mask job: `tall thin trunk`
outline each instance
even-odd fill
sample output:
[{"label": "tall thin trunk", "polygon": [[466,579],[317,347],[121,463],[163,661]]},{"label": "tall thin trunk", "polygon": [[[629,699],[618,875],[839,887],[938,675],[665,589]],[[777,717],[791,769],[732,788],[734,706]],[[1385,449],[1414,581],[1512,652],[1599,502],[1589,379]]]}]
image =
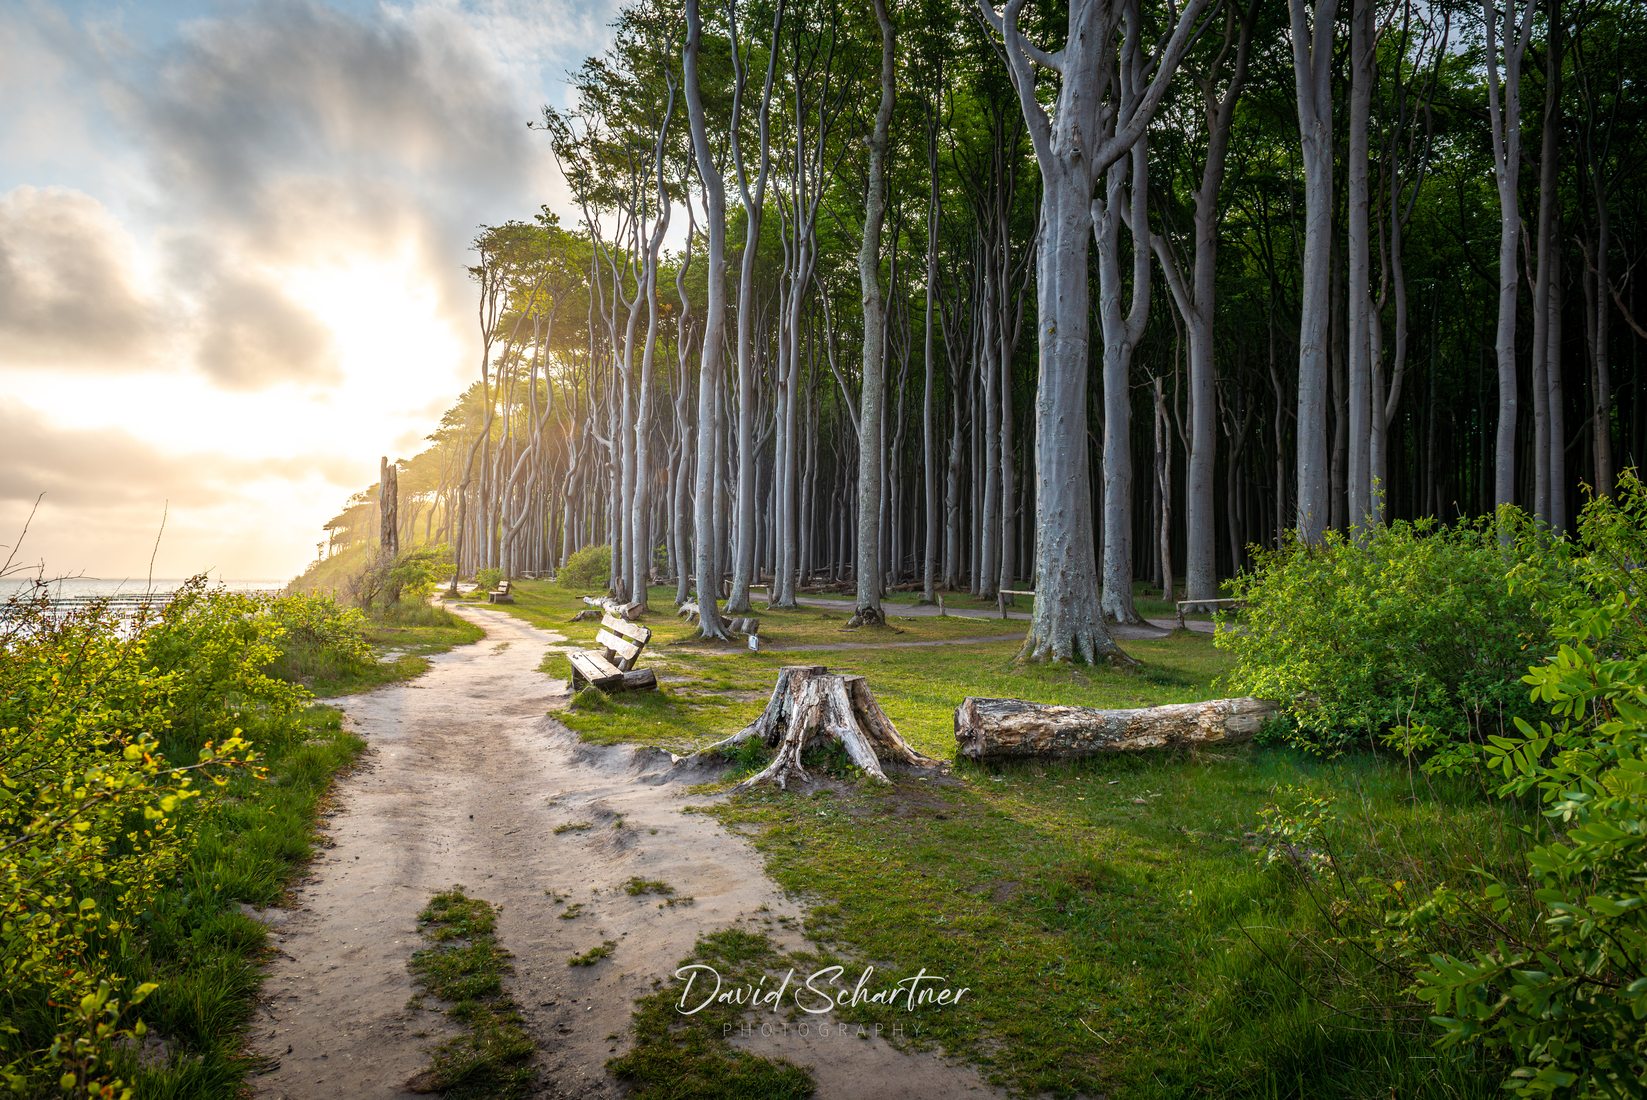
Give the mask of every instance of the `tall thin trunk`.
[{"label": "tall thin trunk", "polygon": [[928,146],[929,192],[924,331],[924,376],[922,414],[922,443],[924,495],[924,545],[922,559],[922,601],[931,603],[935,599],[939,540],[938,535],[939,511],[938,480],[934,434],[934,382],[935,378],[934,315],[937,278],[939,214],[938,127],[936,105],[929,105],[927,125]]},{"label": "tall thin trunk", "polygon": [[1347,181],[1347,253],[1348,387],[1347,524],[1353,528],[1364,524],[1372,511],[1371,485],[1372,353],[1370,278],[1370,236],[1369,123],[1374,89],[1377,36],[1374,24],[1374,0],[1351,0],[1351,92],[1349,118]]},{"label": "tall thin trunk", "polygon": [[885,310],[880,282],[880,240],[885,208],[885,163],[895,92],[894,31],[885,0],[873,0],[881,37],[880,100],[870,140],[863,237],[858,258],[863,310],[862,391],[860,402],[858,466],[856,604],[852,622],[857,625],[884,623],[881,601],[881,445],[884,415]]},{"label": "tall thin trunk", "polygon": [[1515,461],[1518,406],[1517,366],[1515,355],[1516,318],[1519,283],[1518,254],[1520,238],[1518,187],[1520,160],[1520,82],[1522,61],[1531,36],[1535,0],[1528,0],[1518,19],[1516,0],[1507,0],[1502,15],[1503,68],[1501,81],[1499,49],[1500,28],[1494,0],[1482,0],[1486,33],[1487,95],[1495,178],[1500,208],[1500,235],[1498,281],[1498,317],[1494,344],[1498,387],[1498,418],[1494,449],[1494,503],[1500,506],[1514,503],[1516,495]]},{"label": "tall thin trunk", "polygon": [[716,538],[714,500],[716,493],[719,389],[725,328],[725,243],[726,221],[724,183],[710,149],[699,81],[698,56],[702,31],[698,0],[684,0],[687,30],[683,53],[684,90],[696,163],[705,194],[708,247],[706,306],[700,366],[694,556],[701,637],[726,640],[727,636],[718,608],[720,574],[715,559]]},{"label": "tall thin trunk", "polygon": [[1327,438],[1327,407],[1331,297],[1331,261],[1333,169],[1331,83],[1332,42],[1339,0],[1315,0],[1312,20],[1308,0],[1289,0],[1296,91],[1305,182],[1305,243],[1302,280],[1296,427],[1297,531],[1306,544],[1319,541],[1331,516]]}]

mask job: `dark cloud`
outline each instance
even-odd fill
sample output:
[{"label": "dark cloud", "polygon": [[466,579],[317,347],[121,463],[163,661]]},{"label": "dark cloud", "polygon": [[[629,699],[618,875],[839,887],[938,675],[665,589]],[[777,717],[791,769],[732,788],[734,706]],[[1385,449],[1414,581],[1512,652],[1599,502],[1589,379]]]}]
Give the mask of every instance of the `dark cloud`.
[{"label": "dark cloud", "polygon": [[140,291],[132,266],[131,245],[123,229],[100,203],[88,195],[64,189],[22,186],[0,195],[0,343],[10,361],[31,361],[72,368],[118,368],[141,364],[152,356],[161,328],[153,306]]},{"label": "dark cloud", "polygon": [[[302,0],[264,3],[196,24],[160,61],[155,81],[133,92],[137,119],[157,157],[157,174],[170,187],[183,188],[204,208],[245,228],[277,235],[293,212],[291,180],[359,181],[369,192],[374,181],[391,180],[405,197],[448,203],[454,212],[502,201],[515,206],[536,143],[523,125],[536,105],[520,102],[470,27],[451,13],[424,9],[410,12],[379,8],[366,20]],[[373,227],[385,210],[379,193],[362,205],[340,203],[346,226]]]}]

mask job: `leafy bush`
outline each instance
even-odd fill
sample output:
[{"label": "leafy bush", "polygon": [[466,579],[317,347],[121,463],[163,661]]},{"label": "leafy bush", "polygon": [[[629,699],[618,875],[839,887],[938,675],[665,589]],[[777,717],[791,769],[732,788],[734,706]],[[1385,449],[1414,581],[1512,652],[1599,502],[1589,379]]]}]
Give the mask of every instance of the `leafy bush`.
[{"label": "leafy bush", "polygon": [[[201,919],[228,903],[222,880],[210,876],[230,863],[221,845],[268,848],[288,841],[272,837],[223,839],[232,821],[307,836],[307,821],[274,820],[255,800],[264,753],[308,752],[308,691],[271,673],[289,672],[294,653],[359,656],[361,614],[319,597],[273,597],[212,590],[196,578],[158,610],[125,621],[101,604],[63,614],[43,598],[15,597],[0,612],[0,917],[0,1086],[17,1094],[129,1095],[123,1075],[137,1071],[131,1051],[145,1031],[135,1010],[153,1011],[173,1042],[187,1036],[205,995],[186,980],[174,995],[168,973],[184,973],[192,957],[213,957],[214,945],[190,941]],[[216,798],[230,778],[232,799]],[[258,879],[277,895],[278,881]]]},{"label": "leafy bush", "polygon": [[[349,576],[346,586],[350,601],[362,609],[396,606],[405,598],[420,602],[433,592],[438,582],[452,574],[453,564],[450,549],[444,545],[410,547],[391,558],[380,554],[367,560]],[[481,571],[495,575],[490,584],[481,581],[483,588],[497,584],[498,571]]]},{"label": "leafy bush", "polygon": [[276,642],[278,654],[270,666],[270,674],[291,682],[308,683],[318,678],[334,678],[358,672],[376,661],[364,635],[368,620],[360,610],[343,606],[327,595],[294,595],[268,600],[266,615],[281,632]]},{"label": "leafy bush", "polygon": [[1441,528],[1428,521],[1399,522],[1362,533],[1360,542],[1330,531],[1321,547],[1291,542],[1274,551],[1255,550],[1255,568],[1232,581],[1233,595],[1247,604],[1241,629],[1220,629],[1216,645],[1234,654],[1235,664],[1227,680],[1238,691],[1282,703],[1290,719],[1289,741],[1328,754],[1358,744],[1371,747],[1382,732],[1397,726],[1428,729],[1452,740],[1511,729],[1511,718],[1532,714],[1520,680],[1529,656],[1545,649],[1549,632],[1528,584],[1512,588],[1511,573],[1560,573],[1561,556],[1546,553],[1550,541],[1508,513],[1499,521],[1517,532],[1513,542],[1500,541],[1501,525],[1487,520]]},{"label": "leafy bush", "polygon": [[127,1090],[108,1065],[116,1042],[140,1039],[143,1028],[132,1012],[155,989],[116,966],[160,894],[172,886],[186,855],[190,824],[184,805],[223,781],[223,771],[255,761],[242,728],[289,712],[302,701],[302,691],[264,676],[278,629],[257,613],[258,598],[210,592],[197,580],[166,605],[158,618],[125,623],[102,605],[60,615],[44,599],[15,598],[6,604],[0,627],[0,837],[0,1012],[0,1079],[14,1092],[37,1095],[51,1088],[116,1096]]},{"label": "leafy bush", "polygon": [[389,568],[385,588],[386,602],[392,606],[405,600],[421,603],[433,593],[439,582],[449,577],[455,567],[450,548],[444,545],[414,547],[400,552]]},{"label": "leafy bush", "polygon": [[502,582],[503,574],[499,568],[489,568],[480,569],[475,575],[475,583],[479,591],[488,592],[496,588]]},{"label": "leafy bush", "polygon": [[1462,1064],[1504,1079],[1505,1090],[1528,1097],[1617,1097],[1642,1095],[1647,1079],[1647,598],[1640,571],[1647,558],[1647,488],[1626,475],[1616,498],[1592,501],[1581,518],[1579,540],[1546,545],[1543,559],[1528,551],[1504,579],[1513,593],[1551,621],[1549,653],[1520,678],[1545,720],[1515,719],[1513,729],[1491,734],[1474,750],[1486,768],[1502,823],[1466,840],[1467,850],[1442,862],[1406,858],[1396,867],[1358,866],[1323,839],[1334,810],[1294,793],[1262,812],[1255,836],[1264,842],[1268,864],[1281,862],[1303,874],[1325,935],[1310,936],[1309,951],[1326,961],[1324,983],[1372,966],[1382,980],[1361,985],[1360,1016],[1401,1022],[1422,1013]]},{"label": "leafy bush", "polygon": [[1587,508],[1580,529],[1588,553],[1580,560],[1581,596],[1563,595],[1568,616],[1554,629],[1559,651],[1524,677],[1537,701],[1546,704],[1557,723],[1517,721],[1518,736],[1493,736],[1484,750],[1490,765],[1502,778],[1497,793],[1510,799],[1536,794],[1555,833],[1526,854],[1537,919],[1521,931],[1503,917],[1519,902],[1516,885],[1496,878],[1482,889],[1477,910],[1494,930],[1492,947],[1466,954],[1437,953],[1419,979],[1418,996],[1434,1006],[1444,1045],[1477,1044],[1506,1053],[1518,1063],[1505,1088],[1525,1096],[1637,1096],[1647,1084],[1647,644],[1647,603],[1638,578],[1647,542],[1647,493],[1632,475],[1621,484],[1619,502],[1600,498]]},{"label": "leafy bush", "polygon": [[557,575],[557,584],[564,589],[582,591],[606,588],[610,582],[612,563],[612,553],[609,544],[582,548],[570,554]]}]

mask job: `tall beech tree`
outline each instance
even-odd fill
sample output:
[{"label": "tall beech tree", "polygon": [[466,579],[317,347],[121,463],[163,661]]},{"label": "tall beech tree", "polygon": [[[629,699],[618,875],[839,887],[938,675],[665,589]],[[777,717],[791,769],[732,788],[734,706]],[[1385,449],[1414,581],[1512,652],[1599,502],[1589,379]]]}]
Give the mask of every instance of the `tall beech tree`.
[{"label": "tall beech tree", "polygon": [[[1206,1],[1190,0],[1161,47],[1151,80],[1125,105],[1119,101],[1114,58],[1120,21],[1120,7],[1094,0],[1071,0],[1065,46],[1054,54],[1032,43],[1019,28],[1024,0],[1010,0],[999,12],[989,0],[979,0],[985,17],[1000,36],[1042,177],[1042,210],[1037,252],[1037,314],[1040,358],[1036,408],[1036,604],[1023,655],[1035,660],[1100,662],[1128,661],[1106,628],[1098,597],[1086,433],[1089,319],[1088,261],[1092,227],[1092,200],[1100,175],[1139,139],[1166,91]],[[1037,71],[1059,76],[1057,98],[1050,114],[1037,95]],[[1125,8],[1133,21],[1139,17],[1136,0]]]},{"label": "tall beech tree", "polygon": [[[1177,8],[1151,0],[883,0],[874,18],[841,0],[637,0],[619,13],[610,46],[575,71],[572,103],[542,118],[577,211],[575,227],[545,213],[481,230],[468,261],[478,294],[479,368],[417,455],[397,462],[399,543],[450,542],[462,573],[552,574],[575,552],[611,547],[610,595],[645,604],[661,583],[700,604],[704,636],[725,638],[724,608],[794,607],[822,589],[851,595],[859,623],[878,623],[892,594],[1037,588],[1025,659],[1120,660],[1104,621],[1136,621],[1135,581],[1199,600],[1244,563],[1247,548],[1393,518],[1478,515],[1510,500],[1558,528],[1647,448],[1647,165],[1632,153],[1647,141],[1647,9],[1626,0],[1522,0],[1439,7],[1412,0],[1290,0],[1285,8],[1233,0]],[[362,489],[328,525],[327,554],[381,540],[376,484]]]}]

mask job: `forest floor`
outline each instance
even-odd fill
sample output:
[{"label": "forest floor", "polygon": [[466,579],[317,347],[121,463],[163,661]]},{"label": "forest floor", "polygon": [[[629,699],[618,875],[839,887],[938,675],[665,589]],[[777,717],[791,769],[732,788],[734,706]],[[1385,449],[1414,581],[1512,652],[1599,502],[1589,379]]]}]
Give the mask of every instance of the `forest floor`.
[{"label": "forest floor", "polygon": [[[923,966],[973,989],[967,1009],[922,1016],[913,1039],[978,1064],[990,1080],[1024,1096],[1343,1095],[1475,1096],[1493,1094],[1494,1073],[1435,1050],[1424,1018],[1405,1007],[1396,980],[1354,952],[1321,953],[1335,934],[1308,881],[1266,861],[1259,811],[1317,796],[1333,801],[1324,838],[1349,873],[1398,878],[1414,862],[1466,877],[1473,866],[1493,866],[1515,842],[1515,808],[1481,800],[1474,786],[1419,776],[1401,760],[1353,752],[1328,760],[1279,746],[1245,745],[1195,753],[1009,766],[951,765],[940,782],[903,779],[891,791],[861,786],[839,760],[813,792],[762,791],[705,801],[708,811],[755,843],[769,873],[804,909],[804,932],[833,956],[911,973]],[[813,605],[787,612],[760,610],[762,650],[703,643],[672,612],[672,591],[654,588],[645,622],[655,635],[641,662],[658,670],[660,690],[611,696],[582,692],[561,720],[586,742],[644,744],[683,754],[735,731],[757,716],[782,665],[817,661],[827,646],[831,671],[862,674],[906,740],[940,760],[954,758],[953,712],[966,695],[1128,708],[1218,697],[1228,660],[1202,628],[1125,640],[1137,672],[1018,664],[1022,622],[895,611],[887,627],[847,629],[848,609]],[[598,623],[567,623],[582,601],[545,581],[518,584],[510,615],[558,627],[575,645],[592,645]],[[718,796],[764,761],[746,759],[713,790]],[[541,666],[552,679],[569,674],[558,649]],[[856,1018],[885,1024],[892,1014],[864,1011]]]},{"label": "forest floor", "polygon": [[[1391,983],[1362,958],[1320,959],[1333,931],[1305,879],[1266,863],[1257,814],[1266,805],[1317,795],[1338,800],[1324,840],[1354,873],[1385,874],[1413,859],[1466,874],[1516,831],[1509,810],[1370,754],[1323,760],[1278,747],[1237,746],[1192,754],[999,767],[958,763],[885,789],[865,787],[842,758],[818,760],[811,791],[726,793],[762,761],[746,754],[726,768],[679,768],[669,760],[736,731],[760,712],[778,669],[829,647],[832,670],[864,674],[890,718],[917,749],[952,759],[954,709],[967,694],[1126,708],[1215,697],[1227,658],[1198,630],[1126,640],[1141,669],[1132,673],[1016,664],[1022,621],[912,613],[883,627],[848,629],[843,608],[760,611],[762,649],[702,643],[655,588],[643,665],[658,669],[658,692],[568,694],[566,648],[592,644],[599,623],[568,621],[584,604],[548,582],[517,582],[513,606],[449,602],[487,631],[483,642],[435,657],[422,679],[337,701],[372,750],[367,766],[340,784],[326,849],[288,912],[274,915],[278,948],[253,1041],[277,1065],[256,1082],[259,1096],[391,1095],[428,1065],[431,1046],[454,1035],[446,1015],[409,1007],[420,909],[454,884],[499,907],[496,934],[515,962],[507,982],[537,1053],[537,1096],[959,1096],[1001,1089],[1018,1096],[1488,1095],[1495,1075],[1431,1050],[1422,1019],[1370,1027],[1363,1014],[1396,1003]],[[839,1008],[834,1033],[726,1035],[742,1009],[677,1015],[675,967],[695,957],[750,981],[840,964],[847,976],[933,974],[969,991],[960,1006]]]},{"label": "forest floor", "polygon": [[420,943],[418,916],[434,895],[457,885],[498,908],[497,937],[514,961],[506,983],[537,1051],[537,1084],[523,1095],[554,1097],[618,1096],[624,1092],[605,1067],[609,1058],[630,1052],[638,1082],[667,1048],[689,1040],[702,1050],[700,1062],[737,1069],[763,1095],[761,1072],[780,1069],[758,1055],[772,1052],[806,1067],[822,1096],[939,1097],[994,1094],[975,1069],[874,1037],[851,1038],[851,1058],[840,1058],[842,1029],[728,1043],[718,1023],[681,1017],[666,1042],[632,1046],[631,1015],[711,933],[734,929],[782,954],[816,952],[798,931],[803,910],[763,873],[761,856],[708,814],[684,812],[703,800],[692,787],[716,773],[672,768],[668,755],[644,748],[587,746],[549,714],[568,702],[563,687],[538,672],[546,647],[561,639],[515,618],[462,606],[457,613],[486,630],[482,642],[430,657],[430,670],[419,680],[333,701],[370,748],[363,766],[340,782],[323,829],[329,841],[286,910],[264,912],[275,945],[252,1042],[271,1069],[254,1080],[257,1096],[294,1098],[411,1095],[436,1043],[453,1037],[457,1025],[437,1012],[413,1006],[415,987],[407,966]]}]

